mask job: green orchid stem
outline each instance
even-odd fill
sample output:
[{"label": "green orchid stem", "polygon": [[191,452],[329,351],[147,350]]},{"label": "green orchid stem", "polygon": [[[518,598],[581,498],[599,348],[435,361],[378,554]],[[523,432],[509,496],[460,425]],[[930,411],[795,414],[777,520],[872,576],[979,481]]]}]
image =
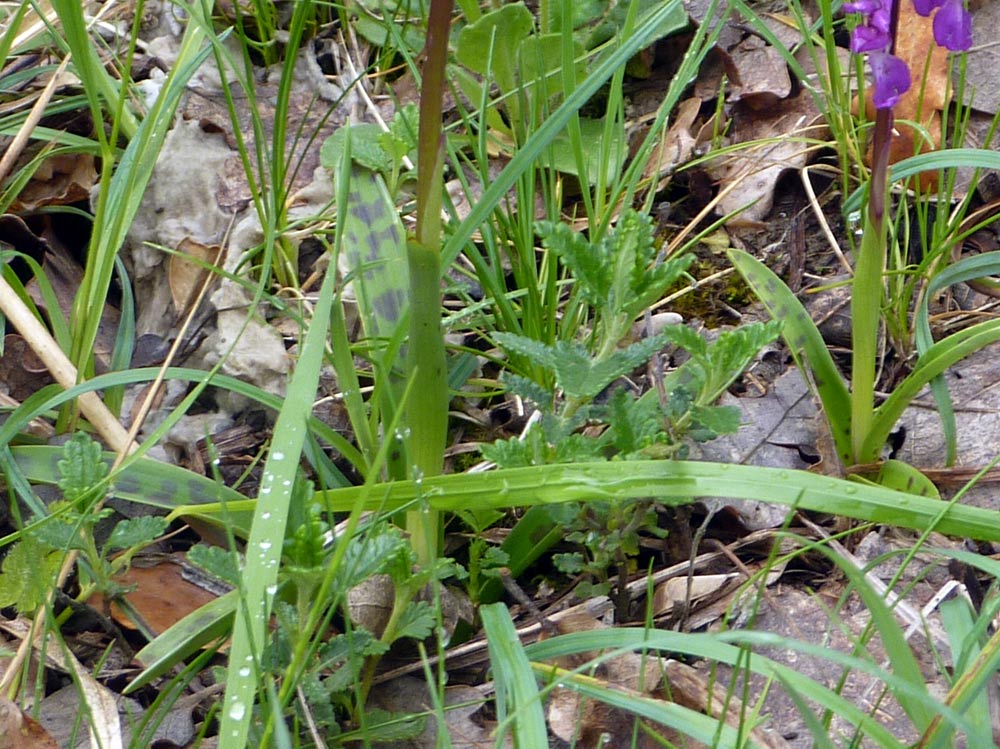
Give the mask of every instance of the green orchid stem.
[{"label": "green orchid stem", "polygon": [[[425,63],[423,67],[419,121],[416,238],[407,244],[410,285],[410,325],[408,349],[408,376],[418,382],[418,389],[406,403],[406,422],[409,432],[407,454],[411,475],[414,479],[439,475],[442,471],[447,431],[448,407],[447,366],[441,320],[440,270],[444,149],[442,114],[449,35],[453,0],[432,0],[429,13]],[[418,509],[406,513],[406,527],[419,564],[426,567],[436,559],[440,545],[441,525],[438,511]]]},{"label": "green orchid stem", "polygon": [[875,377],[882,303],[884,293],[883,278],[885,268],[888,227],[886,216],[888,185],[887,181],[889,149],[894,117],[891,108],[879,108],[876,113],[872,168],[865,225],[856,265],[852,291],[852,347],[851,443],[855,463],[866,463],[875,459],[877,455],[865,455],[863,447],[873,422]]}]

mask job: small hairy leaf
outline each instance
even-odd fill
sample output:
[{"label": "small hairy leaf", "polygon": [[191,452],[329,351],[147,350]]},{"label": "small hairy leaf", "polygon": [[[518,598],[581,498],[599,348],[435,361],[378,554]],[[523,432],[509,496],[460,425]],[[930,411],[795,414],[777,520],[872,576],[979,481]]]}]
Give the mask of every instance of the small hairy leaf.
[{"label": "small hairy leaf", "polygon": [[639,399],[624,389],[620,389],[613,394],[607,405],[604,415],[609,427],[603,439],[611,442],[617,455],[623,458],[635,454],[657,442],[664,441],[667,437],[663,429],[663,410],[658,400],[653,398]]},{"label": "small hairy leaf", "polygon": [[54,584],[63,556],[61,551],[53,551],[30,536],[24,536],[21,541],[14,544],[3,561],[2,571],[0,571],[0,607],[13,606],[22,614],[31,614],[40,607]]},{"label": "small hairy leaf", "polygon": [[63,446],[63,459],[57,463],[60,476],[58,484],[68,502],[74,502],[84,497],[97,487],[108,474],[108,466],[102,459],[102,451],[100,445],[85,434],[81,432],[76,434]]},{"label": "small hairy leaf", "polygon": [[125,549],[149,543],[164,533],[169,523],[166,518],[158,516],[142,516],[136,518],[126,519],[118,522],[107,540],[105,548],[109,550],[116,549]]},{"label": "small hairy leaf", "polygon": [[534,464],[534,448],[526,442],[514,437],[508,439],[498,440],[492,443],[485,443],[481,445],[480,449],[484,458],[495,463],[500,468],[526,467]]},{"label": "small hairy leaf", "polygon": [[563,263],[570,271],[583,298],[592,305],[599,308],[605,307],[610,299],[613,275],[612,263],[605,243],[591,244],[582,234],[575,232],[567,225],[560,222],[550,222],[544,221],[537,224],[536,230],[542,240],[543,246],[555,252]]}]

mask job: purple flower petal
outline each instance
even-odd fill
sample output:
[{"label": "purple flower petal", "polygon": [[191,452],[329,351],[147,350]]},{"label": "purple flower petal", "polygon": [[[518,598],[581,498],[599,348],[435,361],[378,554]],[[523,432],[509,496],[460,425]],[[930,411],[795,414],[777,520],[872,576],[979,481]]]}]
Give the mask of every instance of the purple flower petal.
[{"label": "purple flower petal", "polygon": [[842,4],[842,10],[846,13],[871,13],[881,8],[882,4],[882,0],[857,0],[854,2],[847,2]]},{"label": "purple flower petal", "polygon": [[888,34],[890,30],[891,19],[889,9],[885,8],[881,8],[874,11],[868,16],[867,25],[883,33]]},{"label": "purple flower petal", "polygon": [[940,7],[933,19],[933,30],[935,41],[940,45],[952,51],[968,51],[972,45],[972,20],[971,15],[965,8],[963,0],[942,0]]},{"label": "purple flower petal", "polygon": [[888,33],[881,31],[870,26],[859,25],[854,30],[851,37],[850,46],[851,51],[855,53],[879,51],[887,49],[889,45],[890,39]]},{"label": "purple flower petal", "polygon": [[913,0],[914,8],[918,14],[925,17],[930,15],[933,9],[941,6],[945,0]]},{"label": "purple flower petal", "polygon": [[869,61],[872,69],[873,81],[873,102],[876,108],[892,108],[899,100],[902,94],[908,90],[911,84],[908,66],[899,58],[884,52],[877,52],[869,55]]}]

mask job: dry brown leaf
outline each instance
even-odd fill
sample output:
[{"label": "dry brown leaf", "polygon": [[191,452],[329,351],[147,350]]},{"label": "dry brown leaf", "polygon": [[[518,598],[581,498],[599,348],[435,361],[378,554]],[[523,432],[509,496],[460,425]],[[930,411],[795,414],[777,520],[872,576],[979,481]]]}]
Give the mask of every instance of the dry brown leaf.
[{"label": "dry brown leaf", "polygon": [[58,744],[39,723],[27,715],[14,703],[0,697],[0,749],[58,749]]},{"label": "dry brown leaf", "polygon": [[171,255],[168,264],[168,281],[175,310],[180,317],[189,312],[190,306],[196,298],[211,271],[206,266],[215,266],[221,258],[221,247],[217,245],[207,245],[187,237],[179,243],[176,249],[179,254]]},{"label": "dry brown leaf", "polygon": [[669,579],[655,589],[653,600],[653,614],[658,617],[670,614],[677,604],[695,605],[700,601],[720,596],[731,590],[734,582],[738,582],[742,577],[736,573],[720,574],[696,575],[692,577],[682,576]]},{"label": "dry brown leaf", "polygon": [[644,180],[668,175],[691,159],[697,142],[693,131],[693,127],[700,110],[702,103],[698,97],[692,97],[679,104],[668,132],[653,150],[643,172]]},{"label": "dry brown leaf", "polygon": [[799,169],[807,164],[814,149],[812,141],[826,139],[828,131],[810,93],[803,89],[794,97],[782,100],[765,113],[753,110],[742,104],[735,106],[729,128],[729,141],[734,144],[756,142],[710,162],[707,171],[720,185],[720,195],[716,212],[722,215],[737,214],[740,222],[762,221],[770,212],[773,204],[775,186],[780,175],[787,169]]},{"label": "dry brown leaf", "polygon": [[11,212],[33,211],[43,206],[56,205],[64,205],[81,202],[89,199],[91,188],[97,183],[98,177],[93,156],[86,154],[61,154],[45,159],[11,206]]}]

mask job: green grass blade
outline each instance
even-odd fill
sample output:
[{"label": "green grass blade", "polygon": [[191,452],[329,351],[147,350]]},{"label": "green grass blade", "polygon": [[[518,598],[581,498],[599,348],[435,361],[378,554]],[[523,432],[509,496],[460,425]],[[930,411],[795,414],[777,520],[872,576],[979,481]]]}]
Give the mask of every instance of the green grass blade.
[{"label": "green grass blade", "polygon": [[558,680],[561,687],[576,692],[586,699],[600,702],[618,710],[634,714],[675,730],[682,735],[689,737],[702,745],[730,749],[766,749],[760,743],[744,739],[743,732],[723,723],[717,719],[670,701],[657,699],[634,692],[626,691],[619,687],[613,688],[605,686],[597,679],[540,664],[534,664],[535,671],[540,676]]},{"label": "green grass blade", "polygon": [[[419,497],[435,509],[453,511],[461,509],[501,508],[573,501],[598,501],[617,502],[652,496],[667,505],[684,505],[696,497],[712,496],[754,500],[921,530],[933,527],[942,533],[986,540],[1000,540],[1000,528],[995,511],[960,505],[943,508],[941,501],[801,471],[705,462],[640,460],[626,463],[601,462],[512,468],[486,473],[449,475],[425,478],[422,482],[400,481],[370,487],[365,509],[397,509]],[[330,511],[349,511],[363,494],[360,488],[352,487],[316,493],[316,501],[324,502]]]},{"label": "green grass blade", "polygon": [[800,302],[790,290],[771,270],[747,253],[737,250],[731,250],[726,254],[774,319],[782,321],[782,334],[800,370],[812,373],[812,385],[823,406],[840,459],[849,464],[853,463],[850,433],[851,396],[818,330]]},{"label": "green grass blade", "polygon": [[175,623],[139,651],[135,657],[144,667],[143,671],[130,682],[124,691],[128,694],[141,688],[164,674],[192,653],[214,641],[225,637],[232,631],[232,620],[239,600],[237,591],[230,592],[202,606]]},{"label": "green grass blade", "polygon": [[278,572],[292,496],[325,350],[327,329],[331,318],[336,274],[331,271],[326,274],[289,388],[275,426],[271,449],[265,464],[248,543],[241,585],[242,601],[237,611],[220,732],[220,749],[245,749],[260,676],[260,661],[275,593]]},{"label": "green grass blade", "polygon": [[872,422],[871,430],[864,443],[861,455],[857,456],[858,462],[865,463],[876,459],[895,424],[905,409],[926,385],[949,368],[971,354],[1000,339],[1000,321],[995,320],[978,324],[953,334],[947,338],[934,344],[921,355],[912,371],[877,409]]},{"label": "green grass blade", "polygon": [[[940,609],[942,627],[947,634],[952,654],[956,680],[968,676],[967,670],[981,657],[983,651],[978,640],[982,633],[976,625],[974,614],[966,597],[959,595],[942,602]],[[967,716],[973,731],[966,738],[969,746],[988,747],[993,741],[990,713],[990,701],[987,689],[983,688],[971,693],[971,699],[961,707]]]},{"label": "green grass blade", "polygon": [[[654,649],[673,654],[682,654],[750,671],[768,679],[777,679],[792,686],[799,695],[843,717],[867,736],[871,737],[881,746],[893,749],[902,749],[903,744],[875,719],[838,694],[790,668],[758,654],[749,653],[718,635],[677,632],[636,628],[618,628],[570,633],[534,643],[525,648],[526,654],[533,662],[548,660],[596,651],[604,651],[604,657],[612,657],[619,653],[635,650],[649,651]],[[843,655],[845,662],[852,665],[858,663],[858,659]],[[786,642],[777,646],[783,648],[794,646],[798,649],[798,643]]]},{"label": "green grass blade", "polygon": [[[925,293],[921,298],[915,316],[915,340],[918,352],[922,357],[934,344],[929,321],[929,302],[941,291],[951,285],[1000,273],[1000,252],[991,252],[965,258],[946,268],[931,279]],[[954,412],[947,386],[941,374],[932,379],[930,385],[940,414],[946,446],[946,465],[953,465],[956,455],[957,431]]]},{"label": "green grass blade", "polygon": [[892,673],[908,685],[909,689],[898,689],[889,684],[895,698],[919,731],[926,730],[931,718],[926,709],[926,700],[918,699],[929,695],[919,664],[910,648],[903,631],[883,597],[868,581],[862,571],[824,545],[818,544],[813,547],[825,555],[838,566],[863,601],[892,666]]},{"label": "green grass blade", "polygon": [[509,722],[512,728],[515,747],[544,747],[549,745],[542,702],[534,675],[506,606],[502,604],[491,604],[481,608],[480,612],[489,650],[491,667],[496,685],[497,719],[501,727]]},{"label": "green grass blade", "polygon": [[81,288],[75,300],[73,314],[74,338],[71,358],[81,373],[87,373],[99,322],[113,274],[116,257],[140,205],[168,130],[172,127],[175,113],[188,81],[208,55],[211,48],[203,45],[205,38],[204,24],[211,20],[191,16],[176,59],[156,101],[129,143],[110,181],[102,191],[95,216],[94,230]]},{"label": "green grass blade", "polygon": [[[90,37],[89,31],[83,12],[84,6],[76,0],[52,0],[51,5],[56,12],[63,30],[65,44],[72,55],[72,62],[81,81],[95,122],[103,122],[102,105],[110,112],[117,112],[123,95],[121,89],[122,83],[114,78],[102,62]],[[120,125],[125,136],[129,139],[136,134],[139,126],[134,114],[126,108],[120,108]]]}]

